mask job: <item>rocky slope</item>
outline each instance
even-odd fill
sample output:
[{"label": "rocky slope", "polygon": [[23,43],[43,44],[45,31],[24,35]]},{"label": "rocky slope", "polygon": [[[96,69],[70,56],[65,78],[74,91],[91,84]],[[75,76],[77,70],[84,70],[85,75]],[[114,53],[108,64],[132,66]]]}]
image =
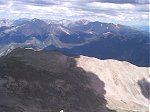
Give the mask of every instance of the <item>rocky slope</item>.
[{"label": "rocky slope", "polygon": [[95,58],[91,58],[83,56],[73,57],[69,57],[57,52],[36,51],[18,48],[16,49],[6,56],[0,58],[0,112],[28,112],[51,111],[58,112],[63,109],[66,112],[144,112],[148,111],[149,86],[148,77],[148,68],[144,67],[138,67],[127,62],[123,62],[114,60],[100,60]]},{"label": "rocky slope", "polygon": [[[149,85],[148,81],[146,81],[148,78],[148,68],[146,68],[138,67],[127,62],[123,62],[115,60],[100,60],[95,58],[91,58],[83,56],[81,56],[81,57],[77,59],[77,65],[82,68],[86,71],[91,72],[97,75],[100,80],[104,82],[105,86],[104,89],[105,87],[106,92],[105,97],[109,106],[120,112],[125,110],[130,112],[135,111],[144,112],[148,111],[146,107],[147,105],[148,107],[148,101],[146,98],[148,98],[149,90]],[[97,80],[91,77],[93,85],[92,87],[99,93],[101,92],[101,87],[100,89],[98,82],[97,84]],[[140,88],[144,86],[144,94],[142,93],[143,88]],[[146,97],[144,97],[144,95],[145,94],[147,94]],[[143,84],[141,87],[140,84]]]}]

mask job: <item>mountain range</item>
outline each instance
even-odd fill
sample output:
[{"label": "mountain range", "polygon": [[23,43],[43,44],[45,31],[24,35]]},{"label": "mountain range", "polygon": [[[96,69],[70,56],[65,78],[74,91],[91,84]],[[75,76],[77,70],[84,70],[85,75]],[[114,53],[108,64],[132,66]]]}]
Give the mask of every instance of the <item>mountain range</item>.
[{"label": "mountain range", "polygon": [[80,20],[78,21],[62,20],[58,21],[42,20],[36,18],[31,20],[23,18],[18,20],[10,21],[5,20],[0,21],[0,56],[6,55],[15,48],[20,47],[37,50],[37,51],[42,50],[53,50],[62,52],[68,55],[84,55],[101,59],[114,59],[123,61],[127,61],[138,66],[149,66],[149,33],[145,31],[141,31],[128,26],[118,24],[108,23],[104,23],[97,21]]},{"label": "mountain range", "polygon": [[80,55],[74,57],[65,55],[59,52],[50,51],[36,51],[29,49],[17,48],[10,53],[0,58],[0,112],[60,112],[61,109],[65,112],[148,112],[149,88],[150,84],[147,79],[149,78],[148,71],[148,67],[138,67],[128,62],[123,61],[119,61],[111,59],[106,60],[102,60],[95,58]]}]

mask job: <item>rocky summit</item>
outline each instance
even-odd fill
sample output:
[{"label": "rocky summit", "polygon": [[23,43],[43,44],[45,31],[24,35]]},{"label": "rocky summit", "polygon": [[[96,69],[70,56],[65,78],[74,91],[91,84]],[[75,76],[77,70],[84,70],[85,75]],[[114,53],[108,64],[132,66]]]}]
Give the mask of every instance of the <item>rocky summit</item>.
[{"label": "rocky summit", "polygon": [[147,80],[149,76],[148,73],[148,67],[138,67],[129,63],[129,62],[113,60],[112,59],[106,60],[102,60],[95,58],[83,56],[70,57],[58,52],[38,51],[27,49],[17,48],[7,55],[0,58],[0,112],[59,112],[62,110],[65,112],[144,112],[148,111],[149,87],[149,83]]}]

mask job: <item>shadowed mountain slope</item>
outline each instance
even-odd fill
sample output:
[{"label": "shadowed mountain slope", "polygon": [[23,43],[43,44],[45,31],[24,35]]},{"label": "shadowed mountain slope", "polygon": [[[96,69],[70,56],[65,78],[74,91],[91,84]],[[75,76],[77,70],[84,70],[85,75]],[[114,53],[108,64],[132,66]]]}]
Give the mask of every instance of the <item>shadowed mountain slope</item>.
[{"label": "shadowed mountain slope", "polygon": [[[5,57],[0,58],[0,89],[0,112],[28,112],[51,111],[58,112],[63,109],[66,112],[99,112],[97,111],[107,112],[106,101],[104,97],[105,92],[104,88],[105,84],[94,74],[89,72],[84,71],[83,69],[77,66],[75,60],[57,52],[35,52],[31,50],[17,49]],[[96,94],[95,90],[91,87],[89,76],[94,76],[101,88],[101,94]]]},{"label": "shadowed mountain slope", "polygon": [[117,24],[109,23],[103,23],[98,21],[92,22],[84,20],[76,21],[77,22],[69,21],[65,21],[45,22],[42,20],[36,18],[31,20],[26,19],[22,19],[14,21],[10,26],[5,25],[0,27],[0,56],[4,55],[8,53],[13,49],[17,47],[27,48],[31,48],[35,50],[41,50],[45,49],[50,50],[58,50],[62,52],[66,52],[67,54],[80,55],[84,55],[94,57],[101,59],[114,59],[123,61],[127,61],[138,66],[144,67],[148,67],[150,63],[149,62],[149,33],[145,31],[140,31],[134,28],[127,26]]},{"label": "shadowed mountain slope", "polygon": [[57,112],[63,110],[66,112],[115,112],[132,112],[136,111],[139,112],[143,112],[147,111],[148,107],[148,99],[144,96],[143,91],[147,88],[147,84],[140,83],[140,87],[139,84],[140,80],[148,78],[148,68],[144,68],[135,66],[127,62],[122,62],[114,60],[100,60],[95,58],[91,58],[83,56],[75,57],[69,57],[57,52],[36,51],[18,48],[16,49],[6,56],[0,58],[0,110],[2,112],[35,112],[47,110]]}]

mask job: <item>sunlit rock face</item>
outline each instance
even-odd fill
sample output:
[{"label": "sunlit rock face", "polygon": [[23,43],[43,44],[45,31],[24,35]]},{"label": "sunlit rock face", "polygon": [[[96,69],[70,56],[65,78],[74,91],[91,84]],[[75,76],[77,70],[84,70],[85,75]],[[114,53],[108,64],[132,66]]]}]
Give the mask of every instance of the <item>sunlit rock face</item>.
[{"label": "sunlit rock face", "polygon": [[[83,68],[83,70],[96,74],[99,79],[104,82],[105,86],[105,92],[106,90],[105,98],[107,101],[108,107],[110,107],[119,112],[126,111],[124,110],[131,112],[133,111],[144,112],[148,111],[148,109],[149,89],[150,84],[148,81],[149,74],[148,72],[148,68],[144,67],[138,67],[134,65],[124,61],[119,61],[110,59],[108,60],[99,60],[99,59],[82,56],[79,56],[81,57],[76,59],[79,67]],[[97,91],[95,92],[99,93],[101,92],[101,88],[97,82],[93,77],[91,77],[92,85],[92,87]]]},{"label": "sunlit rock face", "polygon": [[0,108],[0,112],[40,112],[44,111],[53,112],[59,112],[62,110],[65,112],[133,112],[135,111],[140,112],[144,112],[148,111],[148,96],[149,92],[147,88],[149,87],[149,82],[147,81],[148,75],[148,68],[144,67],[138,67],[127,62],[123,62],[114,60],[100,60],[95,58],[83,56],[74,57],[70,57],[58,52],[37,51],[26,49],[19,48],[14,50],[6,56],[0,58]]}]

